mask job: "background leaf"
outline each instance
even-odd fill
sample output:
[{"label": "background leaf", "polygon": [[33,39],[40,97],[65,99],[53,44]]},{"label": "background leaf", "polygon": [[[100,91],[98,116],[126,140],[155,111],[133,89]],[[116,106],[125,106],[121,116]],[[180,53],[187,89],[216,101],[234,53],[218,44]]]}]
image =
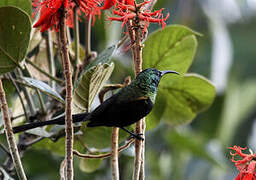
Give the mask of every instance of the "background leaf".
[{"label": "background leaf", "polygon": [[72,109],[73,113],[87,112],[88,111],[95,97],[99,92],[101,88],[109,78],[114,68],[114,64],[112,63],[110,64],[99,64],[93,67],[84,73],[81,78],[77,86],[74,91],[73,96],[73,107]]},{"label": "background leaf", "polygon": [[26,54],[27,49],[28,47],[31,28],[31,24],[29,16],[23,11],[17,8],[13,7],[0,7],[0,63],[0,74],[11,71],[15,68],[16,68],[18,63],[22,61]]},{"label": "background leaf", "polygon": [[[84,143],[87,147],[92,147],[98,149],[110,148],[111,142],[112,128],[108,127],[105,127],[101,126],[103,127],[96,127],[90,128],[84,127],[82,128],[83,134],[81,137]],[[129,134],[120,129],[119,134],[119,143],[120,143],[126,139],[129,135]],[[130,130],[134,129],[130,127],[129,130]]]},{"label": "background leaf", "polygon": [[30,16],[31,16],[32,12],[32,8],[31,1],[29,0],[1,0],[0,3],[0,7],[3,6],[13,6],[19,8],[24,11]]},{"label": "background leaf", "polygon": [[199,157],[203,158],[207,160],[215,165],[219,165],[220,167],[220,164],[213,155],[212,155],[207,151],[205,142],[204,141],[203,137],[200,136],[191,132],[179,132],[175,130],[173,130],[169,132],[168,133],[165,137],[171,148],[174,148],[180,152],[185,151],[193,154]]},{"label": "background leaf", "polygon": [[47,84],[42,81],[31,78],[25,77],[21,78],[26,82],[28,86],[33,87],[48,95],[62,103],[65,103],[64,99],[53,89]]},{"label": "background leaf", "polygon": [[80,161],[80,165],[79,166],[81,170],[87,173],[89,173],[93,172],[99,168],[101,164],[103,159],[95,158],[97,159],[88,159],[84,158],[82,159],[81,157]]},{"label": "background leaf", "polygon": [[149,36],[145,43],[145,47],[143,50],[143,68],[155,68],[161,70],[174,70],[178,72],[182,75],[186,73],[192,62],[196,51],[197,43],[196,37],[197,33],[184,26],[177,25],[173,25],[167,27],[163,30],[156,31]]},{"label": "background leaf", "polygon": [[153,128],[155,124],[160,121],[161,117],[167,124],[176,125],[187,123],[191,121],[198,113],[208,108],[212,103],[215,97],[215,88],[213,84],[206,79],[201,76],[193,74],[188,74],[183,77],[174,83],[170,82],[168,77],[162,78],[156,101],[155,106],[150,114],[149,113],[148,120],[149,128]]}]

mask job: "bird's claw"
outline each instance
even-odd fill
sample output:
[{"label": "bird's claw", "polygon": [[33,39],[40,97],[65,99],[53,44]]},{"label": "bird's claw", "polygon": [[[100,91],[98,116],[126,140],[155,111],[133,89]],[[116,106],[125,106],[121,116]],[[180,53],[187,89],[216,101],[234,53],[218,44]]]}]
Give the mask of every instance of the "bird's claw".
[{"label": "bird's claw", "polygon": [[132,136],[138,140],[140,140],[144,141],[144,138],[142,136],[144,135],[141,133],[137,134],[135,134]]}]

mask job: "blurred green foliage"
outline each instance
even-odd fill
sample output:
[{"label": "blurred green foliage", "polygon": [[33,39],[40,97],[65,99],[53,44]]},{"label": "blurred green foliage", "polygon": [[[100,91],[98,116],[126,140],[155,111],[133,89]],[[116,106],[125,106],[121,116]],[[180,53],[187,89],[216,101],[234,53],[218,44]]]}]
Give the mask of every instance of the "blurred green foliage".
[{"label": "blurred green foliage", "polygon": [[[229,162],[227,147],[234,145],[248,146],[255,151],[255,144],[251,143],[250,138],[255,139],[252,135],[252,129],[255,117],[256,96],[255,45],[256,40],[255,35],[256,28],[255,17],[249,17],[245,20],[228,26],[229,34],[232,40],[233,50],[233,59],[228,76],[228,82],[225,92],[218,93],[215,100],[210,108],[206,112],[199,114],[191,124],[187,124],[180,126],[166,125],[163,121],[149,122],[149,130],[146,134],[146,177],[150,180],[162,179],[187,180],[223,179],[227,180],[232,179],[236,173]],[[196,33],[187,29],[189,36],[187,40],[190,40],[190,46],[185,49],[190,52],[185,52],[177,58],[185,61],[188,56],[187,67],[183,70],[179,69],[175,69],[175,65],[169,66],[163,64],[156,68],[177,70],[183,73],[190,72],[194,72],[210,78],[212,51],[211,24],[209,20],[202,11],[198,1],[193,0],[186,4],[185,1],[176,1],[158,0],[155,8],[167,7],[165,11],[171,11],[171,16],[168,23],[172,24],[181,24],[190,27],[204,35],[198,38],[198,44],[195,38]],[[52,144],[54,143],[47,139],[37,144],[37,148],[30,149],[24,154],[23,161],[29,179],[59,179],[58,173],[60,164],[63,158],[55,153],[51,153],[47,143]],[[109,160],[100,160],[92,161],[92,167],[75,157],[75,179],[111,179]],[[115,63],[115,69],[110,81],[114,83],[121,83],[127,75],[132,75],[131,68],[131,55],[128,53],[124,55],[117,54],[112,58]],[[106,37],[105,31],[110,25],[105,26],[104,19],[104,15],[99,22],[98,20],[93,28],[93,48],[99,52],[108,44],[113,44],[117,42],[107,42],[110,38]],[[169,99],[167,95],[170,92],[164,92],[160,89],[158,99],[159,103],[158,112],[154,112],[150,115],[149,120],[153,119],[152,116],[159,117],[165,113],[169,118],[174,116],[170,112],[169,106],[175,105],[174,99]],[[160,36],[154,37],[154,33],[145,43],[144,54],[145,61],[144,68],[151,67],[155,60],[156,53],[151,54],[146,52],[155,52],[158,45],[157,41]],[[128,152],[120,153],[120,173],[122,179],[131,179],[133,159]],[[214,89],[211,83],[196,75],[196,80],[188,82],[193,84],[189,87],[198,86],[196,93],[203,97],[206,102],[202,102],[207,107],[211,104],[204,95],[205,91],[204,87],[209,86],[211,90],[209,100],[214,97]],[[170,82],[166,79],[160,84],[168,84],[180,86],[186,84],[182,79],[176,79],[177,82]],[[63,139],[54,144],[54,148],[58,147],[57,152],[64,152]],[[0,148],[0,162],[4,161],[5,154]],[[162,37],[162,43],[171,44],[167,37]],[[158,25],[150,26],[149,32],[154,32]],[[102,140],[95,140],[92,135],[84,139],[90,138],[90,143]],[[110,143],[103,140],[99,144],[105,147]],[[169,57],[170,61],[175,60],[174,52]],[[195,78],[195,76],[187,75],[183,78]],[[104,136],[104,130],[101,130],[99,136]],[[194,56],[195,55],[194,61],[191,67],[189,68]],[[4,143],[3,135],[0,139]],[[77,146],[80,151],[84,149]],[[168,121],[166,117],[162,120]],[[197,46],[197,53],[194,52]],[[199,80],[201,83],[194,82]],[[164,31],[168,31],[167,27]],[[83,173],[80,168],[85,171]]]}]

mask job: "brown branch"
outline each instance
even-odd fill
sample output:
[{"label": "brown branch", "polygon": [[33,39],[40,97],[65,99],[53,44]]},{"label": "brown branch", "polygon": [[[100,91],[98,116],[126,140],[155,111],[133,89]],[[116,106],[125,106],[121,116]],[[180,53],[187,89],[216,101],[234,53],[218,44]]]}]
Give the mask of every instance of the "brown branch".
[{"label": "brown branch", "polygon": [[66,11],[63,9],[62,13],[60,17],[60,24],[59,41],[59,45],[64,71],[66,86],[66,93],[65,114],[65,118],[66,144],[66,153],[65,157],[66,161],[66,179],[68,180],[72,180],[73,178],[73,140],[74,136],[72,118],[71,110],[72,96],[72,78],[71,65],[68,52],[67,39],[66,32],[65,17]]},{"label": "brown branch", "polygon": [[[88,154],[83,154],[75,150],[73,150],[73,154],[79,157],[84,158],[90,158],[88,159],[97,158],[106,158],[111,156],[111,152],[103,154],[98,155]],[[125,143],[127,144],[123,144],[125,145],[119,147],[118,150],[119,154],[121,152],[130,146],[134,141],[134,139],[130,139],[130,140]]]},{"label": "brown branch", "polygon": [[[135,20],[131,21],[128,22],[128,29],[130,37],[132,44],[132,50],[133,56],[134,68],[135,76],[137,76],[142,70],[142,61],[143,63],[142,54],[142,45],[140,31],[140,27],[139,22],[136,22],[136,18]],[[140,173],[143,168],[143,172],[145,168],[141,166],[145,164],[143,163],[142,162],[142,155],[143,157],[145,156],[141,154],[145,151],[141,149],[144,148],[143,141],[135,139],[135,154],[134,163],[133,180],[139,180],[140,178]],[[143,125],[145,128],[145,118],[144,118],[139,121],[136,124],[135,130],[136,134],[142,134],[143,130]],[[141,177],[142,180],[145,178]]]},{"label": "brown branch", "polygon": [[2,115],[4,122],[5,132],[6,136],[10,151],[11,156],[13,160],[14,165],[18,176],[20,180],[25,180],[27,179],[22,165],[18,150],[15,140],[12,127],[10,118],[8,112],[8,106],[6,100],[6,98],[2,83],[2,79],[0,79],[0,95],[1,107]]},{"label": "brown branch", "polygon": [[59,172],[60,176],[60,180],[65,180],[65,176],[66,178],[65,174],[66,162],[65,158],[61,163]]},{"label": "brown branch", "polygon": [[112,176],[112,180],[119,180],[119,174],[118,157],[118,142],[119,128],[115,127],[113,127],[112,130],[112,141],[111,145],[112,143],[111,159]]}]

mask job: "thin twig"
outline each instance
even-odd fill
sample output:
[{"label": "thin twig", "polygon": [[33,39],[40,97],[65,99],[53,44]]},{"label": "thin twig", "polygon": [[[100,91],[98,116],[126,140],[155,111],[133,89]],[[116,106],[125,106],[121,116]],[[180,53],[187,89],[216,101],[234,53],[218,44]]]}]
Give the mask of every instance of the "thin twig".
[{"label": "thin twig", "polygon": [[[92,159],[93,158],[106,158],[111,156],[111,152],[103,154],[96,155],[90,154],[83,154],[75,150],[73,150],[73,154],[79,157]],[[124,144],[124,145],[119,147],[118,151],[119,153],[128,148],[134,141],[133,137],[132,139],[131,139]]]},{"label": "thin twig", "polygon": [[91,19],[92,19],[91,15],[90,15],[86,17],[85,24],[85,63],[87,63],[88,65],[89,61],[91,54]]},{"label": "thin twig", "polygon": [[[39,90],[36,88],[35,90],[38,97],[38,98],[43,115],[44,114],[46,114],[46,109],[45,105],[43,101],[43,99]],[[28,76],[32,78],[32,76],[27,67],[27,65],[24,65],[26,71],[28,75]]]},{"label": "thin twig", "polygon": [[78,7],[76,5],[74,9],[73,8],[74,14],[74,37],[75,53],[75,68],[79,63],[79,50],[80,46],[79,48],[80,43],[79,36],[79,24],[77,11]]},{"label": "thin twig", "polygon": [[21,114],[13,117],[11,117],[11,121],[12,121],[21,117],[25,116],[25,114]]},{"label": "thin twig", "polygon": [[4,121],[5,131],[6,136],[10,151],[13,161],[17,174],[20,180],[25,180],[27,179],[22,165],[18,150],[12,128],[11,121],[9,117],[8,110],[8,105],[7,105],[5,93],[2,84],[2,79],[0,79],[0,98],[1,104],[2,116]]},{"label": "thin twig", "polygon": [[[25,87],[21,87],[21,88],[24,93],[30,112],[30,115],[33,116],[36,114],[36,109],[34,104],[34,100],[33,102],[31,95]],[[23,77],[23,74],[21,70],[19,69],[17,69],[17,73],[16,77],[18,76]]]},{"label": "thin twig", "polygon": [[78,76],[80,71],[79,59],[80,55],[80,46],[79,29],[79,24],[77,11],[78,7],[79,6],[75,6],[74,10],[73,8],[74,14],[74,30],[73,28],[74,35],[74,39],[75,57],[74,72],[74,82],[76,82],[77,78],[78,80]]},{"label": "thin twig", "polygon": [[60,79],[55,77],[48,73],[43,70],[27,58],[26,59],[25,58],[26,62],[33,66],[36,70],[37,70],[51,79],[57,82],[58,83],[62,84],[63,82],[64,81]]},{"label": "thin twig", "polygon": [[16,90],[20,100],[23,110],[24,114],[26,118],[26,121],[28,121],[29,117],[27,112],[26,109],[23,99],[21,96],[21,92],[19,87],[14,80],[11,74],[9,72],[7,75],[10,80],[14,86]]},{"label": "thin twig", "polygon": [[112,180],[119,180],[119,174],[118,157],[118,142],[119,128],[115,127],[113,127],[112,130],[112,140],[111,145],[112,143],[111,159],[112,175]]},{"label": "thin twig", "polygon": [[60,22],[59,27],[60,25],[59,38],[59,46],[61,54],[64,71],[66,86],[66,94],[65,115],[65,120],[66,140],[66,153],[65,157],[66,163],[66,179],[68,180],[72,180],[73,178],[73,142],[74,136],[72,118],[71,110],[72,98],[72,78],[71,65],[69,57],[67,43],[66,30],[65,19],[66,11],[64,8],[63,10],[60,17]]},{"label": "thin twig", "polygon": [[11,156],[11,155],[8,149],[1,143],[0,142],[0,147],[10,158]]},{"label": "thin twig", "polygon": [[[52,35],[49,29],[47,32],[46,38],[46,42],[47,58],[49,66],[49,70],[51,77],[55,77],[56,76],[56,72],[54,60],[53,49],[52,39]],[[52,88],[55,89],[56,87],[56,85],[54,81],[51,81],[54,79],[49,78],[51,79],[50,83]]]},{"label": "thin twig", "polygon": [[60,174],[60,178],[61,180],[65,180],[66,175],[65,174],[66,163],[65,158],[61,163],[59,173]]},{"label": "thin twig", "polygon": [[41,94],[38,89],[36,89],[36,93],[39,99],[40,106],[42,111],[41,110],[42,114],[46,114],[46,108]]},{"label": "thin twig", "polygon": [[[144,180],[145,178],[145,141],[143,141],[142,144],[141,160],[140,176],[139,177],[140,180]],[[146,124],[144,120],[142,123],[142,133],[143,131],[142,136],[142,138],[146,139],[145,138],[145,132],[146,126],[145,128]]]}]

